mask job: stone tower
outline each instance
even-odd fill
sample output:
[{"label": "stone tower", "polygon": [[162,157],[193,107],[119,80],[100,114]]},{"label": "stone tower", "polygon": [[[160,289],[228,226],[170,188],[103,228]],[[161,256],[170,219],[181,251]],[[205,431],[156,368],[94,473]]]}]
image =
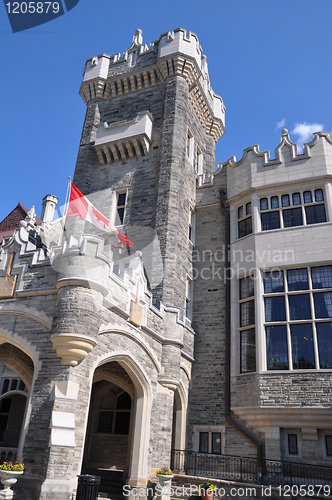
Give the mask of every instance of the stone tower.
[{"label": "stone tower", "polygon": [[220,97],[214,94],[210,86],[206,60],[196,35],[180,28],[171,33],[165,33],[148,48],[143,42],[141,30],[136,30],[132,44],[122,57],[118,54],[111,56],[103,54],[87,61],[80,93],[87,106],[86,115],[74,178],[74,182],[84,194],[89,195],[99,209],[112,220],[116,222],[117,205],[125,203],[123,223],[129,237],[135,239],[136,248],[141,249],[152,243],[149,279],[155,302],[160,300],[166,305],[177,306],[185,310],[186,276],[192,276],[191,257],[187,243],[191,213],[195,208],[196,176],[202,173],[212,173],[215,168],[215,143],[224,132],[224,106]]}]

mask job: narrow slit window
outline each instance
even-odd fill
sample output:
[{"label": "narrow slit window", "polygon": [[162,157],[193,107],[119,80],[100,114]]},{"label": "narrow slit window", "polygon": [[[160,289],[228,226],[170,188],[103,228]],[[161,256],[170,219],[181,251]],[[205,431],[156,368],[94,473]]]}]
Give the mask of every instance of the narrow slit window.
[{"label": "narrow slit window", "polygon": [[289,454],[297,455],[298,453],[297,435],[295,434],[288,434],[288,450]]},{"label": "narrow slit window", "polygon": [[124,192],[122,193],[118,193],[117,196],[116,218],[116,225],[123,225],[124,223],[125,215],[125,211],[127,198],[127,194],[128,193]]}]

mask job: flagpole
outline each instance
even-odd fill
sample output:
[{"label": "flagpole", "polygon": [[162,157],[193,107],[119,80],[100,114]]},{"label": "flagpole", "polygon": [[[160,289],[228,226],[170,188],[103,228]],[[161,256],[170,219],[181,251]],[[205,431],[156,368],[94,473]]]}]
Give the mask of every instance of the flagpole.
[{"label": "flagpole", "polygon": [[64,208],[62,216],[62,219],[60,231],[58,241],[58,245],[60,245],[62,241],[64,231],[64,227],[66,219],[69,203],[69,197],[71,182],[71,176],[69,176],[68,181],[67,189],[65,199]]}]

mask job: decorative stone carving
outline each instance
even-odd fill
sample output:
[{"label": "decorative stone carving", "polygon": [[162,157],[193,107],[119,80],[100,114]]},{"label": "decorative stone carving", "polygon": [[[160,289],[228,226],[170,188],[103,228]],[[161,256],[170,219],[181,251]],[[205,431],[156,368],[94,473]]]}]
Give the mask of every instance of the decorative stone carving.
[{"label": "decorative stone carving", "polygon": [[175,380],[164,378],[158,378],[158,380],[159,384],[168,389],[174,391],[176,390],[179,384],[179,382]]},{"label": "decorative stone carving", "polygon": [[27,232],[28,231],[32,229],[34,230],[35,228],[36,218],[35,208],[33,205],[32,207],[28,212],[25,218],[25,220],[20,222],[20,226],[26,228]]},{"label": "decorative stone carving", "polygon": [[62,333],[60,334],[56,334],[51,336],[51,340],[56,351],[58,356],[62,359],[64,365],[69,366],[75,366],[87,356],[97,344],[97,342],[94,338],[83,335],[72,333],[66,334]]}]

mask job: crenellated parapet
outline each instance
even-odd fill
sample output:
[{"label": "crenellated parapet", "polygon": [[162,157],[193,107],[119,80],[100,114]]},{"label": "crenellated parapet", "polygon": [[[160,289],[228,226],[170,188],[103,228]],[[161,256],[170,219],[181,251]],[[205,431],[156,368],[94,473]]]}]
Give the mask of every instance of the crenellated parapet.
[{"label": "crenellated parapet", "polygon": [[330,132],[320,132],[314,133],[312,141],[303,145],[303,152],[299,153],[297,144],[291,141],[287,129],[283,129],[281,133],[281,141],[275,149],[275,159],[271,159],[269,151],[261,152],[258,145],[250,146],[244,150],[242,158],[238,161],[233,156],[225,162],[219,163],[219,168],[216,173],[223,168],[227,168],[228,184],[228,199],[232,198],[250,189],[266,189],[268,185],[273,185],[287,183],[297,183],[299,178],[306,182],[311,182],[313,179],[324,178],[332,175],[332,138]]},{"label": "crenellated parapet", "polygon": [[197,37],[194,33],[179,28],[171,32],[162,33],[158,41],[151,43],[150,48],[143,44],[142,34],[140,30],[136,30],[131,46],[124,53],[122,58],[119,54],[112,55],[102,54],[87,60],[84,70],[80,94],[85,103],[95,99],[112,99],[153,87],[166,81],[169,77],[178,76],[185,78],[188,84],[190,100],[207,134],[212,136],[216,142],[225,132],[225,107],[221,97],[214,93],[210,84],[206,59],[203,53]]},{"label": "crenellated parapet", "polygon": [[57,289],[67,286],[75,285],[97,290],[104,296],[108,293],[108,278],[110,271],[110,264],[112,256],[111,250],[109,246],[105,246],[104,239],[90,235],[82,235],[79,242],[72,236],[65,240],[63,244],[52,248],[50,254],[50,259],[53,269],[59,273],[59,277],[56,286]]},{"label": "crenellated parapet", "polygon": [[270,151],[260,152],[258,144],[249,147],[244,149],[242,158],[237,162],[235,156],[231,157],[225,162],[219,162],[220,167],[229,165],[233,167],[237,167],[244,163],[249,153],[252,152],[257,157],[262,159],[263,166],[271,166],[283,163],[283,151],[284,147],[288,147],[290,151],[290,157],[291,161],[300,161],[304,159],[309,159],[312,155],[312,149],[320,139],[324,138],[328,144],[332,145],[332,137],[330,132],[318,132],[313,134],[313,138],[311,142],[303,144],[303,153],[298,153],[298,145],[291,141],[287,129],[283,129],[281,133],[281,139],[278,145],[275,149],[275,159],[270,159]]}]

